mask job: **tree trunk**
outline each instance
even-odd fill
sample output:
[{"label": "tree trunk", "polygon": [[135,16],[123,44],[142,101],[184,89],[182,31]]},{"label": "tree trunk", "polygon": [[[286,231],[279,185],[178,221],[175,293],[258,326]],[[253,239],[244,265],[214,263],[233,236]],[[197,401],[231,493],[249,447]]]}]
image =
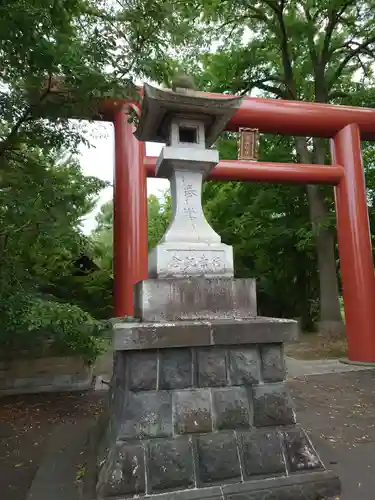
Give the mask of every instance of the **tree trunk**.
[{"label": "tree trunk", "polygon": [[[335,335],[344,333],[344,326],[341,314],[339,298],[339,291],[336,267],[335,250],[335,241],[334,232],[329,228],[324,227],[324,223],[328,215],[328,211],[323,194],[319,186],[313,185],[307,185],[310,219],[315,237],[319,272],[320,300],[320,315],[319,330],[323,332]],[[307,141],[303,138],[296,138],[296,145],[297,151],[303,163],[311,163],[311,155],[307,147]],[[315,163],[324,163],[324,145],[314,142],[314,157]]]}]

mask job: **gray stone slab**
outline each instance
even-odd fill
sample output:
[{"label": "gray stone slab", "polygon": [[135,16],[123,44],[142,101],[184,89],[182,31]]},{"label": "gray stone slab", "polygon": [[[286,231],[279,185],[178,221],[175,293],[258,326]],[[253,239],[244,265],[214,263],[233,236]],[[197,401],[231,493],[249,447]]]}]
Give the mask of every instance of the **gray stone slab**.
[{"label": "gray stone slab", "polygon": [[214,428],[217,430],[242,429],[250,427],[250,413],[248,397],[248,393],[244,387],[229,387],[225,388],[211,389],[214,421]]},{"label": "gray stone slab", "polygon": [[192,389],[190,390],[173,391],[173,415],[174,431],[176,434],[212,432],[212,419],[211,396],[209,389]]},{"label": "gray stone slab", "polygon": [[257,317],[242,320],[238,319],[227,320],[197,321],[164,322],[158,323],[118,323],[114,325],[114,349],[119,350],[129,350],[192,346],[225,345],[271,343],[279,343],[289,340],[294,340],[298,334],[298,323],[293,320]]},{"label": "gray stone slab", "polygon": [[253,476],[273,476],[281,474],[286,474],[286,466],[284,458],[280,433],[273,429],[267,431],[254,429],[249,432],[239,432],[237,433],[242,463],[244,478],[250,478]]},{"label": "gray stone slab", "polygon": [[291,425],[296,423],[296,416],[293,402],[288,391],[283,384],[264,384],[253,388],[254,418],[254,425],[257,427],[263,427],[283,425]]},{"label": "gray stone slab", "polygon": [[129,379],[129,389],[134,391],[145,390],[156,390],[157,386],[157,368],[158,364],[157,359],[157,351],[136,351],[127,354],[128,358],[127,361],[129,364],[129,372],[126,374]]},{"label": "gray stone slab", "polygon": [[92,388],[94,378],[92,373],[91,373],[82,380],[74,380],[71,375],[67,377],[63,376],[51,377],[49,379],[45,378],[14,379],[8,383],[7,388],[0,389],[0,395],[15,395],[28,394],[47,393],[84,391]]},{"label": "gray stone slab", "polygon": [[325,500],[334,499],[340,492],[340,482],[336,475],[330,472],[325,471],[285,477],[276,477],[272,479],[267,479],[255,481],[251,481],[222,486],[223,500],[229,500],[233,499],[240,500]]},{"label": "gray stone slab", "polygon": [[128,496],[135,494],[139,495],[145,492],[145,477],[144,450],[142,445],[138,443],[134,444],[118,443],[111,451],[109,458],[108,458],[98,476],[97,489],[98,496],[101,498],[105,497]]},{"label": "gray stone slab", "polygon": [[302,428],[295,428],[287,431],[282,431],[282,435],[284,439],[284,444],[289,464],[289,468],[292,473],[299,472],[306,470],[317,469],[324,469],[323,465],[316,451],[312,445],[310,440]]},{"label": "gray stone slab", "polygon": [[164,321],[228,319],[253,317],[257,315],[256,292],[256,283],[254,279],[212,278],[196,278],[166,279],[151,279],[140,282],[136,285],[135,296],[135,306],[136,316],[143,321],[150,322]]},{"label": "gray stone slab", "polygon": [[241,346],[242,347],[229,349],[229,371],[230,381],[232,385],[240,385],[251,386],[260,382],[260,358],[257,346],[253,346],[249,347]]},{"label": "gray stone slab", "polygon": [[285,362],[282,344],[271,344],[262,346],[260,351],[261,355],[262,373],[262,377],[264,382],[279,382],[284,380],[286,375],[286,371]]},{"label": "gray stone slab", "polygon": [[174,489],[175,490],[183,489],[195,486],[192,445],[189,437],[182,436],[173,439],[163,440],[153,440],[148,443],[148,463],[149,485],[149,490],[155,492]]},{"label": "gray stone slab", "polygon": [[[330,472],[316,472],[312,473],[296,475],[287,477],[278,477],[270,479],[254,480],[201,488],[188,489],[163,493],[162,500],[207,500],[336,500],[341,491],[340,482],[336,475]],[[161,499],[160,495],[147,495],[147,500],[157,500]]]},{"label": "gray stone slab", "polygon": [[216,433],[200,436],[197,441],[198,455],[198,475],[200,483],[207,484],[218,483],[224,483],[227,481],[241,480],[241,472],[240,463],[238,457],[237,446],[234,432],[228,433]]},{"label": "gray stone slab", "polygon": [[137,438],[141,439],[147,437],[165,437],[172,434],[172,411],[171,396],[168,391],[143,391],[145,392],[130,393],[126,396],[125,407],[121,416],[122,420],[119,436],[122,439]]},{"label": "gray stone slab", "polygon": [[212,322],[212,344],[216,345],[233,344],[231,345],[250,343],[274,343],[287,341],[297,339],[299,329],[297,321],[285,319],[262,317],[259,316],[251,319],[237,319],[230,321],[221,320],[223,321]]},{"label": "gray stone slab", "polygon": [[228,385],[227,366],[228,363],[227,358],[227,349],[215,346],[209,346],[211,347],[197,348],[198,385],[200,387],[211,387],[224,386]]},{"label": "gray stone slab", "polygon": [[167,349],[159,351],[159,368],[160,372],[159,377],[159,389],[180,389],[192,387],[193,383],[193,361],[192,350],[188,348],[178,348],[176,349]]},{"label": "gray stone slab", "polygon": [[137,323],[131,324],[123,323],[119,323],[114,326],[114,349],[119,350],[127,350],[148,349],[193,346],[206,346],[211,344],[211,328],[209,322],[197,322],[188,321],[176,323]]}]

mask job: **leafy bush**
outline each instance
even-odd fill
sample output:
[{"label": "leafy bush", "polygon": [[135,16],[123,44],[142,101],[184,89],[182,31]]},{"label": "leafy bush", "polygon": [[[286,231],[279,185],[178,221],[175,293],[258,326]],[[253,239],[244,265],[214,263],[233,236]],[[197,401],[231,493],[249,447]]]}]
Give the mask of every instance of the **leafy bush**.
[{"label": "leafy bush", "polygon": [[57,355],[78,355],[91,364],[101,352],[103,344],[103,334],[107,326],[106,322],[95,320],[91,315],[84,311],[78,306],[39,296],[30,296],[22,297],[18,295],[9,299],[7,309],[1,312],[3,328],[0,334],[0,341],[5,348],[4,352],[7,356],[18,357],[26,354],[30,356]]},{"label": "leafy bush", "polygon": [[52,294],[55,297],[64,301],[76,304],[96,319],[107,319],[113,317],[114,313],[113,308],[113,279],[109,271],[100,269],[93,272],[77,276],[71,275],[56,278],[45,290]]}]

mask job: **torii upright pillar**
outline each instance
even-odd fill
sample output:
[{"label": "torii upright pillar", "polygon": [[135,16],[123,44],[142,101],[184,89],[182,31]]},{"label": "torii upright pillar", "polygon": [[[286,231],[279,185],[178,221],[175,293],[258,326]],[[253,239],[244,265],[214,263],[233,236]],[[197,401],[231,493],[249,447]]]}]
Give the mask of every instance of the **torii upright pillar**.
[{"label": "torii upright pillar", "polygon": [[145,145],[133,136],[134,128],[128,121],[127,105],[123,105],[114,113],[115,151],[114,196],[114,240],[113,253],[115,312],[116,317],[133,316],[133,287],[135,283],[147,278],[148,270],[147,195],[146,172],[144,166]]},{"label": "torii upright pillar", "polygon": [[340,164],[344,167],[344,175],[340,182],[335,188],[335,195],[337,226],[337,231],[344,301],[345,305],[345,316],[348,344],[349,360],[353,362],[369,363],[373,364],[375,360],[375,309],[374,305],[375,295],[375,286],[373,262],[365,184],[364,172],[362,160],[360,131],[358,125],[350,124],[343,128],[331,141],[331,146],[333,161]]}]

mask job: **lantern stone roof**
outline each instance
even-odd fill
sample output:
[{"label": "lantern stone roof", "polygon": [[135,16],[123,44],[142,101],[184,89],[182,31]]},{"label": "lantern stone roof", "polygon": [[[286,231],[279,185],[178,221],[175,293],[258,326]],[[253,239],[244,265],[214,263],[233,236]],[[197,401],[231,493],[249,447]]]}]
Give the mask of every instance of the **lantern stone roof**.
[{"label": "lantern stone roof", "polygon": [[173,91],[169,89],[161,89],[145,84],[141,115],[135,135],[138,140],[163,143],[168,143],[170,123],[172,119],[177,117],[202,121],[205,127],[206,148],[210,147],[240,106],[243,97],[212,97],[209,93],[188,89],[177,89]]}]

